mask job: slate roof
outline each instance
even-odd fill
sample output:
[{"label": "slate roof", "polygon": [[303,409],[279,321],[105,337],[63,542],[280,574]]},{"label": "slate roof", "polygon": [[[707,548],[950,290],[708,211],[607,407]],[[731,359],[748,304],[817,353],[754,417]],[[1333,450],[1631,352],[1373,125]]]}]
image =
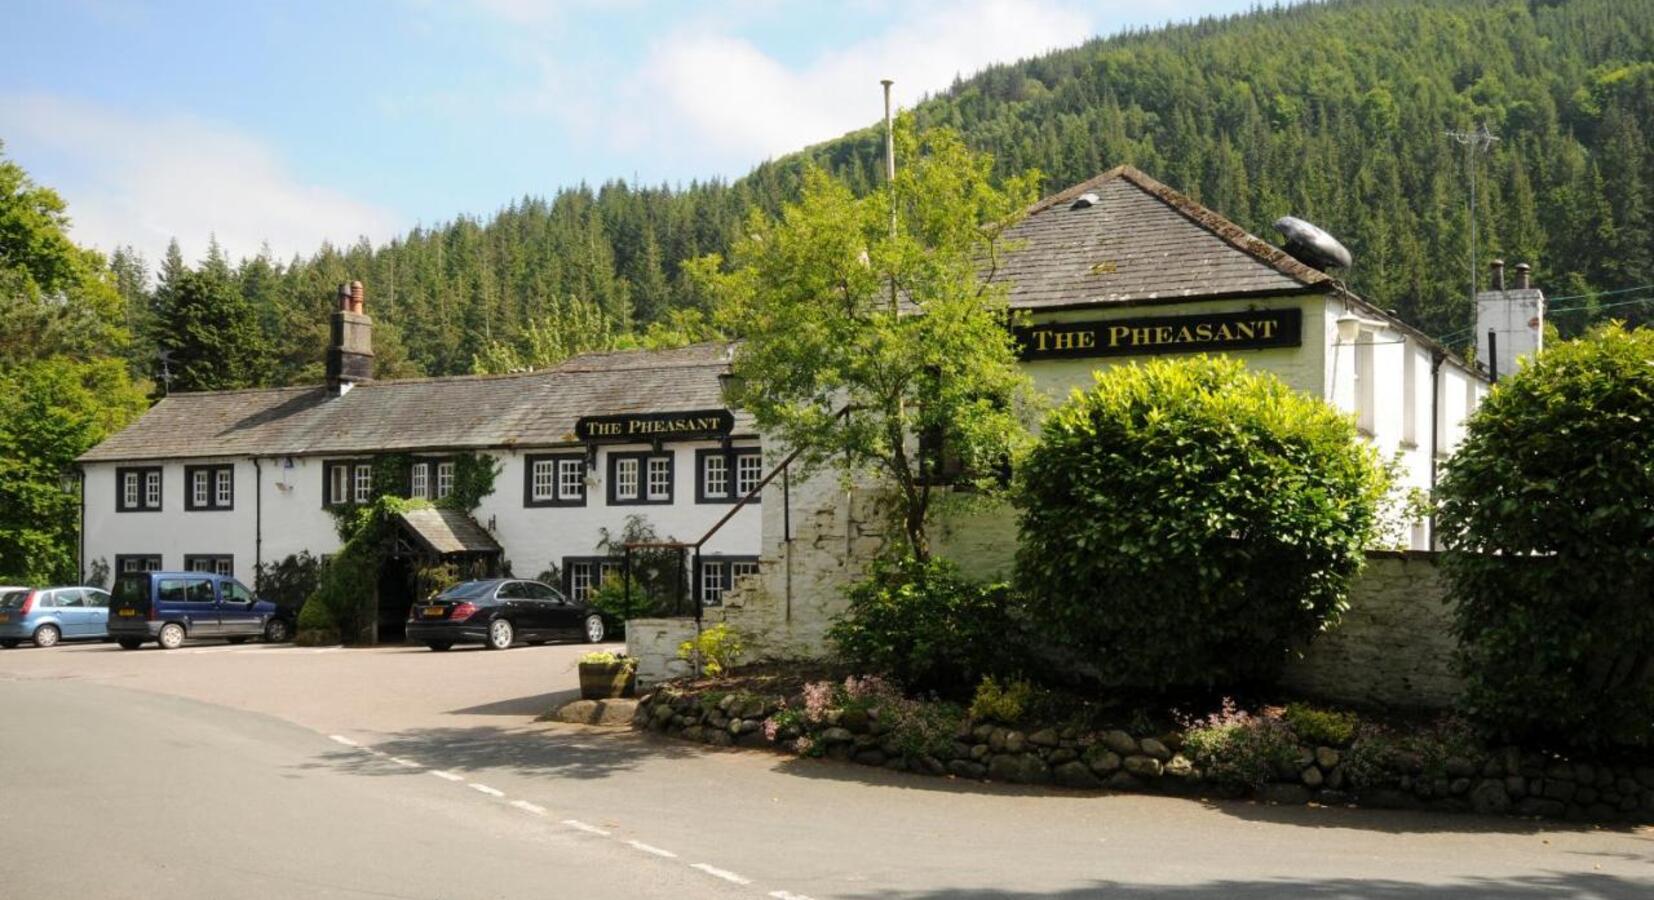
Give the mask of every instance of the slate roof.
[{"label": "slate roof", "polygon": [[500,553],[502,549],[492,536],[464,511],[444,508],[423,508],[400,512],[398,517],[404,526],[433,553],[444,556],[459,553]]},{"label": "slate roof", "polygon": [[[1105,304],[1225,296],[1292,293],[1331,288],[1331,278],[1131,166],[1120,166],[1038,202],[1004,237],[1014,246],[993,279],[1011,283],[1009,302],[1013,308],[1040,310]],[[1074,200],[1087,192],[1097,194],[1098,202],[1086,208],[1071,209]]]},{"label": "slate roof", "polygon": [[[530,373],[363,382],[340,397],[319,386],[172,394],[159,402],[135,423],[82,455],[81,462],[244,456],[288,456],[559,445],[574,443],[574,424],[581,416],[644,412],[667,412],[725,408],[719,376],[728,370],[731,344],[707,343],[673,350],[600,353],[577,356],[554,368]],[[751,416],[736,410],[735,434],[755,434]]]}]

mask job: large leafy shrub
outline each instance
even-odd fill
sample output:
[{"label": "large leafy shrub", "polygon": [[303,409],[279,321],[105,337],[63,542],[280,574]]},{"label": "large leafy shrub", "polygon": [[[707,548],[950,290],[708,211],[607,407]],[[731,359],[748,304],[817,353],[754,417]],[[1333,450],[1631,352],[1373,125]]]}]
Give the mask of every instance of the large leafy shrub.
[{"label": "large leafy shrub", "polygon": [[938,559],[923,561],[910,559],[876,562],[868,577],[848,588],[849,608],[830,629],[829,637],[845,660],[861,670],[886,674],[911,688],[933,689],[953,693],[969,692],[982,676],[1003,671],[1014,660],[1012,646],[1016,630],[1009,611],[1009,591],[1005,585],[978,583],[964,576],[952,562]]},{"label": "large leafy shrub", "polygon": [[1443,561],[1453,599],[1469,708],[1479,719],[1512,737],[1571,742],[1647,741],[1654,718],[1654,332],[1609,325],[1578,340],[1552,345],[1537,361],[1500,382],[1469,422],[1467,435],[1450,462],[1440,485],[1439,531],[1447,550]]},{"label": "large leafy shrub", "polygon": [[1044,423],[1039,444],[1019,469],[1016,496],[1022,519],[1017,572],[1033,617],[1054,644],[1076,653],[1110,682],[1146,688],[1212,684],[1271,673],[1295,644],[1311,638],[1345,609],[1347,589],[1374,534],[1388,478],[1374,451],[1359,440],[1352,420],[1317,398],[1295,391],[1269,373],[1250,372],[1236,359],[1203,356],[1118,367],[1098,374],[1092,390],[1076,393]]}]

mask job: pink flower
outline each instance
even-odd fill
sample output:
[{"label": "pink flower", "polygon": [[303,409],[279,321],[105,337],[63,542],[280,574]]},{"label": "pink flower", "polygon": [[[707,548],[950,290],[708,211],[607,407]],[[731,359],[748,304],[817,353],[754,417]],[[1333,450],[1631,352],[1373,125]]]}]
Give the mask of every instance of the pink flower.
[{"label": "pink flower", "polygon": [[805,717],[809,722],[819,722],[823,720],[832,705],[833,686],[826,681],[807,683],[803,689]]},{"label": "pink flower", "polygon": [[803,755],[808,754],[814,745],[813,741],[808,735],[797,739],[795,746],[795,750],[798,754]]},{"label": "pink flower", "polygon": [[766,739],[772,742],[776,740],[777,735],[779,731],[779,725],[774,717],[765,720],[763,724],[763,732]]}]

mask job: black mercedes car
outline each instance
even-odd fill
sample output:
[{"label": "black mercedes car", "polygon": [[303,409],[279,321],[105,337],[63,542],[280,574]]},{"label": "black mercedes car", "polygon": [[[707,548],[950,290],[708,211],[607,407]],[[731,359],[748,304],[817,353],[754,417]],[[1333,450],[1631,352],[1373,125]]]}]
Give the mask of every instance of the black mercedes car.
[{"label": "black mercedes car", "polygon": [[462,582],[443,591],[431,599],[411,607],[405,631],[407,640],[441,651],[460,643],[482,643],[489,649],[506,649],[520,639],[535,645],[557,638],[578,637],[589,642],[602,642],[607,630],[599,610],[569,600],[558,590],[541,582],[511,579],[490,579]]}]

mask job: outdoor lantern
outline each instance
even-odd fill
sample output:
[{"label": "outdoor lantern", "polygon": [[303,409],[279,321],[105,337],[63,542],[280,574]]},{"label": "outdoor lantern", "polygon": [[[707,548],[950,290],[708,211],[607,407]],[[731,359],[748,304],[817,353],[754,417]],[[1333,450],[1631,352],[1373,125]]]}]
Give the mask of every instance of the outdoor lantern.
[{"label": "outdoor lantern", "polygon": [[60,475],[60,487],[63,492],[69,494],[75,493],[80,483],[80,472],[76,469],[71,468],[63,471]]},{"label": "outdoor lantern", "polygon": [[1358,339],[1363,328],[1372,329],[1383,327],[1385,323],[1375,320],[1370,320],[1359,316],[1352,312],[1347,311],[1335,320],[1336,332],[1339,343],[1354,343]]}]

